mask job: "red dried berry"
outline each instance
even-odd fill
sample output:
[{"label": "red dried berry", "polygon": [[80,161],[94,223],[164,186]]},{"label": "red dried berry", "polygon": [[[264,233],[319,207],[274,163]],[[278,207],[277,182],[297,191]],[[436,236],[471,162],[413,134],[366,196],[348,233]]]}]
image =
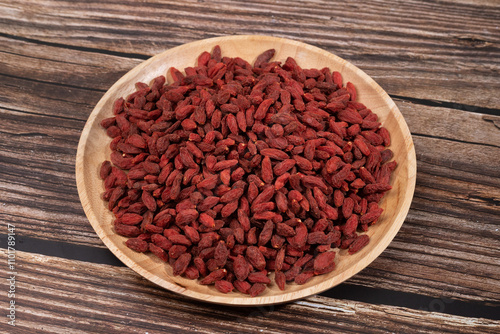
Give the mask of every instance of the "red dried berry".
[{"label": "red dried berry", "polygon": [[182,275],[186,270],[191,260],[191,254],[187,253],[183,253],[185,254],[180,255],[174,263],[173,268],[173,274],[174,276],[178,275]]},{"label": "red dried berry", "polygon": [[228,293],[233,291],[234,287],[232,283],[228,281],[224,280],[219,280],[215,282],[215,288],[222,293]]},{"label": "red dried berry", "polygon": [[133,250],[137,252],[146,252],[149,250],[148,243],[145,241],[141,240],[137,238],[131,238],[126,241],[126,246]]}]

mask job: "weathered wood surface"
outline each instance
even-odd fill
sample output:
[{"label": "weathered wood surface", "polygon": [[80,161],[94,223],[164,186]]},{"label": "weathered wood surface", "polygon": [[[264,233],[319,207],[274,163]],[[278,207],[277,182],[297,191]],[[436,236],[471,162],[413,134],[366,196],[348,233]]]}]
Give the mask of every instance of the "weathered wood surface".
[{"label": "weathered wood surface", "polygon": [[[243,333],[264,331],[270,333],[384,333],[388,332],[407,333],[494,333],[500,322],[481,318],[467,318],[404,308],[369,304],[322,297],[310,297],[304,300],[283,305],[254,308],[239,308],[211,305],[193,301],[167,291],[141,279],[127,268],[115,267],[18,252],[17,258],[19,277],[18,296],[18,312],[23,315],[16,327],[16,333],[32,332],[43,333],[55,333],[69,330],[73,333],[162,333],[166,332],[179,333],[195,332],[202,333]],[[0,286],[3,290],[7,289],[6,281],[2,280]],[[5,324],[0,322],[0,329],[6,329]]]},{"label": "weathered wood surface", "polygon": [[[267,34],[295,39],[324,48],[355,64],[374,78],[394,99],[409,125],[416,146],[418,165],[417,185],[413,203],[405,224],[387,250],[366,269],[348,281],[345,285],[382,289],[438,298],[450,298],[475,305],[500,306],[500,251],[498,247],[500,218],[500,32],[500,5],[494,0],[428,1],[350,1],[338,3],[317,0],[308,2],[188,1],[137,2],[131,1],[83,2],[63,1],[0,1],[0,221],[15,224],[18,234],[36,244],[38,240],[66,246],[85,246],[106,251],[85,217],[77,195],[74,174],[74,162],[78,140],[86,119],[101,96],[118,78],[145,59],[168,48],[199,39],[229,34]],[[21,270],[27,277],[20,284],[20,296],[26,300],[20,332],[64,332],[71,325],[63,319],[76,316],[74,332],[97,332],[109,325],[116,332],[133,323],[133,329],[154,332],[164,325],[171,331],[190,322],[193,311],[198,321],[191,329],[214,331],[214,317],[226,320],[221,330],[231,331],[241,318],[245,330],[268,329],[277,333],[279,323],[308,330],[350,332],[375,331],[401,323],[402,332],[414,332],[424,323],[440,332],[498,332],[498,322],[449,316],[408,309],[320,297],[276,308],[271,316],[247,315],[255,311],[215,309],[186,300],[155,287],[124,267],[93,264],[90,256],[83,262],[24,253]],[[98,286],[111,277],[119,282],[110,295]],[[175,318],[156,317],[166,306],[175,310]],[[144,300],[151,300],[157,305],[142,312]],[[116,313],[113,322],[106,323],[107,313]],[[30,252],[43,253],[47,251],[30,245]],[[80,317],[75,310],[83,305],[86,311]],[[60,283],[61,287],[49,286],[51,278]],[[117,304],[120,312],[104,311]],[[29,291],[35,291],[41,298],[30,297]],[[100,292],[89,301],[92,289]],[[140,297],[124,295],[139,291]],[[123,299],[135,306],[120,305]],[[80,287],[89,293],[79,296]],[[126,312],[136,317],[127,321]],[[45,272],[42,263],[50,263]],[[73,266],[77,272],[70,276]]]},{"label": "weathered wood surface", "polygon": [[[234,34],[270,34],[281,37],[289,37],[322,47],[352,62],[362,68],[392,94],[459,103],[489,108],[500,108],[498,70],[500,59],[500,32],[497,27],[500,11],[495,1],[460,3],[449,1],[346,1],[333,4],[329,1],[285,2],[209,1],[146,1],[139,5],[134,1],[91,2],[86,4],[72,1],[20,1],[4,0],[0,32],[18,41],[28,41],[60,47],[65,51],[80,50],[85,52],[115,55],[119,54],[125,58],[143,59],[176,45],[204,38]],[[478,85],[481,89],[480,99],[477,93]]]}]

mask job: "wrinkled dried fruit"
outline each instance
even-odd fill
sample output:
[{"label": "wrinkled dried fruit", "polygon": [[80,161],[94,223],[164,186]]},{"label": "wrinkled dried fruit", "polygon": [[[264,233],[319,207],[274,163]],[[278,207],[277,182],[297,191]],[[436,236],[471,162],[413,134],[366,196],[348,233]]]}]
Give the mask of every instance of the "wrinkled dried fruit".
[{"label": "wrinkled dried fruit", "polygon": [[336,253],[331,251],[329,252],[325,252],[318,255],[314,260],[314,272],[318,274],[323,274],[333,270],[335,266],[335,262],[334,261],[336,254]]},{"label": "wrinkled dried fruit", "polygon": [[265,291],[266,287],[266,285],[262,283],[256,283],[252,285],[252,286],[248,291],[251,297],[255,297]]},{"label": "wrinkled dried fruit", "polygon": [[175,275],[179,275],[183,274],[186,270],[191,260],[191,254],[187,253],[185,253],[180,256],[176,260],[173,265],[173,274]]},{"label": "wrinkled dried fruit", "polygon": [[228,281],[224,280],[219,280],[215,282],[215,288],[219,291],[223,293],[228,293],[232,291],[233,291],[234,287],[232,283]]},{"label": "wrinkled dried fruit", "polygon": [[217,281],[218,281],[222,279],[226,276],[227,272],[227,270],[225,269],[219,269],[214,271],[209,274],[199,282],[200,284],[204,285],[208,285],[213,284]]},{"label": "wrinkled dried fruit", "polygon": [[357,252],[367,245],[369,243],[369,239],[368,235],[365,234],[363,235],[358,236],[354,242],[350,244],[348,252],[350,253],[348,254],[353,254]]},{"label": "wrinkled dried fruit", "polygon": [[285,275],[284,273],[280,271],[276,271],[275,274],[275,281],[279,289],[283,291],[284,289],[285,291],[286,280]]},{"label": "wrinkled dried fruit", "polygon": [[266,263],[265,257],[259,249],[260,248],[253,246],[249,246],[251,247],[248,247],[246,252],[246,256],[248,260],[253,267],[258,270],[262,270],[265,269]]},{"label": "wrinkled dried fruit", "polygon": [[146,241],[138,239],[139,238],[131,238],[126,241],[126,246],[137,252],[147,252],[149,249],[148,244]]}]

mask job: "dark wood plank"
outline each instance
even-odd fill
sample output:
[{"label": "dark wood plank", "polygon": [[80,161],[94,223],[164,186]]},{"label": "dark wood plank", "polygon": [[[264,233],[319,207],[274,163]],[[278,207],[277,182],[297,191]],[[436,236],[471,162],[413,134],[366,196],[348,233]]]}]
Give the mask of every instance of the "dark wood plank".
[{"label": "dark wood plank", "polygon": [[0,35],[0,54],[1,74],[7,76],[3,81],[8,84],[10,77],[17,78],[23,78],[58,85],[78,87],[103,93],[120,77],[128,71],[143,61],[142,59],[136,59],[120,56],[104,54],[89,51],[66,49],[60,46],[45,45],[6,37]]},{"label": "dark wood plank", "polygon": [[[416,333],[493,333],[499,329],[500,322],[481,318],[468,318],[397,307],[375,305],[314,296],[304,300],[283,305],[257,308],[239,308],[211,305],[191,300],[169,292],[141,279],[128,268],[107,266],[19,252],[17,256],[17,267],[19,284],[16,293],[16,301],[19,318],[16,328],[20,332],[55,333],[66,333],[71,328],[72,333],[104,333],[143,332],[154,333],[167,332],[184,333],[196,331],[201,333],[242,332],[256,332],[264,330],[268,333],[310,333],[314,332],[363,333],[409,332]],[[0,285],[5,290],[8,284],[4,279]],[[3,322],[0,327],[6,330],[8,326]]]},{"label": "dark wood plank", "polygon": [[[413,134],[418,160],[417,186],[411,210],[401,230],[384,254],[365,270],[351,279],[351,283],[394,289],[395,284],[405,286],[405,291],[421,292],[423,284],[431,295],[461,299],[466,294],[470,300],[498,303],[500,289],[496,280],[500,267],[498,260],[500,254],[495,242],[499,235],[500,164],[499,157],[500,129],[494,124],[500,117],[482,115],[466,111],[443,108],[429,108],[396,100]],[[405,265],[401,266],[390,263],[389,258],[400,260]]]},{"label": "dark wood plank", "polygon": [[[395,98],[393,99],[403,114],[412,134],[418,136],[430,136],[450,141],[463,142],[500,148],[500,111],[498,116],[486,115],[470,110],[457,108],[431,107],[422,107],[418,104]],[[482,147],[478,146],[478,151],[482,151]]]},{"label": "dark wood plank", "polygon": [[83,5],[79,1],[37,1],[4,1],[0,27],[6,38],[95,53],[98,58],[105,54],[143,59],[174,46],[208,37],[236,34],[267,34],[295,39],[319,46],[352,62],[364,70],[382,85],[390,94],[491,108],[500,108],[500,97],[497,93],[500,87],[497,77],[500,65],[499,49],[500,33],[497,28],[500,12],[494,1],[484,3],[443,1],[348,1],[332,5],[329,1],[288,2],[286,6],[275,2],[219,1],[203,2],[151,1],[138,3],[131,0],[125,1],[93,2]]},{"label": "dark wood plank", "polygon": [[[500,288],[498,280],[500,251],[496,245],[496,241],[500,236],[498,226],[500,214],[498,204],[492,203],[477,196],[468,194],[472,189],[475,194],[482,193],[497,200],[499,196],[498,187],[473,185],[447,177],[435,175],[427,163],[418,163],[419,171],[415,196],[409,213],[404,225],[387,250],[365,270],[351,279],[350,283],[396,289],[396,286],[405,286],[402,290],[429,294],[435,296],[444,296],[450,298],[465,299],[497,304],[500,300]],[[481,201],[485,204],[480,208],[474,205]],[[441,168],[440,172],[445,172],[447,168]]]},{"label": "dark wood plank", "polygon": [[26,78],[0,75],[0,89],[2,92],[2,101],[0,101],[0,107],[15,112],[23,112],[27,114],[44,115],[51,118],[52,122],[56,122],[62,119],[81,122],[81,130],[95,105],[104,94],[104,91],[100,92],[70,86],[44,82]]},{"label": "dark wood plank", "polygon": [[15,225],[23,235],[43,235],[49,239],[65,240],[70,235],[74,243],[91,244],[102,248],[102,244],[89,225],[80,203],[75,182],[75,157],[79,134],[85,122],[64,117],[55,117],[9,110],[0,108],[2,123],[0,127],[0,180],[0,196],[2,204],[0,211],[1,221],[7,221]]}]

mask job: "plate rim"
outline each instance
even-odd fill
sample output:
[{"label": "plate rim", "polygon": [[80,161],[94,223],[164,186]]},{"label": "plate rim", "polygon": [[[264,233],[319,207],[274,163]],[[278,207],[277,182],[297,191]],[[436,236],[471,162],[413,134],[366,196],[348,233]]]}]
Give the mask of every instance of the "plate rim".
[{"label": "plate rim", "polygon": [[[128,267],[143,277],[167,290],[179,293],[188,297],[216,304],[238,306],[260,306],[280,304],[307,297],[314,294],[318,294],[344,282],[361,271],[374,261],[389,245],[399,231],[409,211],[414,194],[416,182],[416,154],[410,130],[399,109],[395,103],[376,81],[355,65],[332,53],[315,46],[303,42],[281,37],[258,35],[231,35],[198,40],[168,49],[138,64],[117,80],[100,99],[90,114],[81,133],[77,150],[75,168],[77,189],[81,203],[88,220],[96,233],[109,250],[122,262]],[[336,284],[326,284],[331,281],[338,279],[336,275],[313,286],[297,291],[284,292],[278,295],[237,298],[222,294],[216,296],[190,290],[161,278],[141,267],[119,248],[115,244],[105,233],[92,209],[84,180],[85,176],[83,162],[89,135],[98,113],[102,109],[102,105],[107,101],[115,88],[119,87],[130,79],[134,73],[139,72],[157,59],[200,44],[215,45],[227,40],[246,41],[263,39],[269,41],[278,41],[303,47],[328,58],[332,58],[341,63],[343,68],[347,67],[368,82],[381,96],[400,126],[408,152],[406,157],[408,161],[408,177],[405,191],[402,196],[404,200],[398,215],[394,218],[396,222],[393,229],[383,236],[379,243],[363,259],[366,264],[362,266],[354,266],[344,272],[344,277]],[[380,246],[381,242],[385,246]]]}]

